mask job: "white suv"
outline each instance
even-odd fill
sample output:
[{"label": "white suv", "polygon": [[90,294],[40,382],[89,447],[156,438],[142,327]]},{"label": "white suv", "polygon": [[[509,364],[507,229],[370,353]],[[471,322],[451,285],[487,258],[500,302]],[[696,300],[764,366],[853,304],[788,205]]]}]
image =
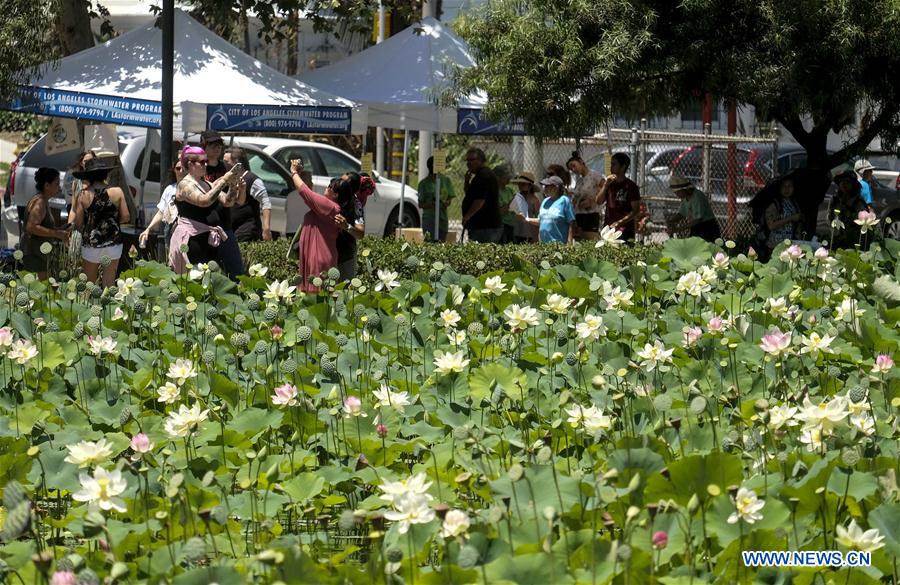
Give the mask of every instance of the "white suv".
[{"label": "white suv", "polygon": [[[297,230],[307,209],[293,187],[289,171],[276,158],[265,152],[256,144],[276,139],[235,137],[233,145],[245,148],[250,164],[250,168],[266,185],[272,204],[271,228],[274,232],[284,235],[291,235]],[[19,240],[19,216],[35,192],[34,175],[39,167],[57,168],[64,173],[63,180],[64,191],[71,178],[66,172],[75,162],[79,153],[75,151],[48,155],[43,151],[47,136],[43,136],[15,161],[12,167],[2,210],[2,223],[7,236],[7,246],[13,247]],[[322,194],[330,179],[350,170],[359,170],[359,161],[338,149],[326,144],[288,140],[283,142],[301,146],[303,150],[285,160],[302,157],[308,169],[314,174],[314,189]],[[377,190],[366,204],[366,230],[369,235],[383,236],[393,232],[399,212],[400,184],[377,177]],[[139,201],[140,177],[146,151],[146,133],[145,129],[124,127],[119,130],[119,152],[132,200]],[[160,160],[157,144],[151,148],[148,178],[144,186],[144,209],[147,223],[152,218],[160,195]],[[420,226],[416,191],[408,187],[405,194],[404,227]],[[70,204],[67,192],[49,203],[64,217]],[[344,161],[344,167],[334,164],[336,160]],[[226,146],[231,142],[226,137]]]}]

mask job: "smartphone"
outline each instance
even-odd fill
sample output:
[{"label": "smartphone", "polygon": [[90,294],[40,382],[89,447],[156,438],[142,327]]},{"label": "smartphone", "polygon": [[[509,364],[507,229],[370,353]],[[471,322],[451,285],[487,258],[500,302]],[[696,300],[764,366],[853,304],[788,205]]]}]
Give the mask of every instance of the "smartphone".
[{"label": "smartphone", "polygon": [[231,173],[232,173],[239,176],[244,171],[242,163],[238,162],[231,169]]}]

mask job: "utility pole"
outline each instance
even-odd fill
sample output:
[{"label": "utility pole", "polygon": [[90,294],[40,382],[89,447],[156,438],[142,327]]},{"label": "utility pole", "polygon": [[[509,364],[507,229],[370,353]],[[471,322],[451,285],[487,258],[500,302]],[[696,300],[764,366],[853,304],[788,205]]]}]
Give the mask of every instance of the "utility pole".
[{"label": "utility pole", "polygon": [[[163,0],[162,21],[162,43],[161,118],[160,173],[160,180],[162,183],[164,170],[169,168],[173,160],[173,91],[174,69],[174,0]],[[141,207],[138,211],[140,225],[143,225],[144,216],[143,201],[141,201]]]}]

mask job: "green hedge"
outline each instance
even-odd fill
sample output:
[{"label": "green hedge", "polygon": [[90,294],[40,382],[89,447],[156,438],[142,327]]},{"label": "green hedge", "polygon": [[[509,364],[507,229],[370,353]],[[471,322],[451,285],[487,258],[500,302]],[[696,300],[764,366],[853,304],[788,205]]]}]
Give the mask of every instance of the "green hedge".
[{"label": "green hedge", "polygon": [[[476,276],[497,271],[518,271],[530,266],[538,267],[546,262],[548,266],[567,265],[583,266],[589,260],[607,261],[621,267],[646,259],[658,250],[658,246],[625,246],[596,248],[592,241],[568,246],[553,244],[502,245],[471,243],[460,245],[417,244],[390,238],[366,238],[359,242],[360,278],[364,279],[379,269],[390,269],[398,272],[402,277],[410,278],[425,267],[431,268],[436,262],[458,273]],[[281,239],[269,242],[242,243],[241,247],[246,266],[259,263],[269,268],[267,278],[290,279],[297,275],[297,263],[285,260],[289,240]]]}]

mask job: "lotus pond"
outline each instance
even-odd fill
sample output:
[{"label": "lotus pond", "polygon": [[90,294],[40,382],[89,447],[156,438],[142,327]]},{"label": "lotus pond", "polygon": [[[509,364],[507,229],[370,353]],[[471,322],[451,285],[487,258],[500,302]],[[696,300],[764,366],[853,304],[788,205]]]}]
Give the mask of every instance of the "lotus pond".
[{"label": "lotus pond", "polygon": [[[600,260],[473,277],[406,259],[419,272],[409,281],[379,269],[372,284],[323,282],[323,293],[303,295],[288,281],[269,280],[263,265],[233,284],[212,266],[198,266],[181,278],[155,263],[140,263],[108,291],[78,277],[44,284],[27,275],[0,275],[0,582],[69,584],[108,583],[498,584],[897,583],[900,534],[897,374],[900,246],[890,240],[866,252],[782,247],[768,264],[694,240],[668,242],[650,261],[621,267]],[[871,553],[871,566],[778,569],[746,567],[739,553],[751,550],[861,551]]]}]

